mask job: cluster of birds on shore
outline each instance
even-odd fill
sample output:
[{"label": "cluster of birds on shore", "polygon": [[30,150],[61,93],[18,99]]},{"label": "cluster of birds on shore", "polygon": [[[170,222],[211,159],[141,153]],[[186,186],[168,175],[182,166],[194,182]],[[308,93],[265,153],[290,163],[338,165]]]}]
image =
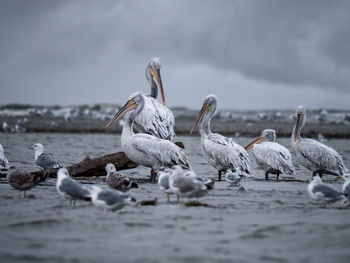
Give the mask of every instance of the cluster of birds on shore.
[{"label": "cluster of birds on shore", "polygon": [[[128,158],[140,165],[151,168],[150,182],[158,181],[159,186],[167,195],[168,200],[171,193],[178,197],[199,198],[207,194],[214,186],[214,180],[199,177],[193,170],[183,148],[173,142],[175,134],[174,129],[175,121],[172,111],[165,106],[165,96],[160,73],[161,66],[158,58],[154,58],[146,65],[146,77],[151,89],[150,94],[146,95],[139,92],[133,93],[122,108],[115,115],[105,128],[109,128],[111,125],[125,116],[121,138],[121,145]],[[190,136],[198,126],[200,127],[201,145],[204,157],[218,172],[218,181],[222,180],[222,174],[225,174],[225,179],[233,185],[239,185],[240,180],[244,177],[250,177],[254,175],[249,157],[248,150],[252,148],[252,154],[259,168],[265,172],[265,179],[269,180],[269,175],[274,174],[278,181],[281,174],[295,176],[295,172],[290,151],[283,146],[275,142],[276,134],[274,130],[270,129],[263,130],[259,137],[245,147],[235,143],[232,139],[211,131],[210,122],[217,109],[217,97],[209,94],[204,100],[202,107],[190,132]],[[306,122],[306,111],[301,105],[296,108],[296,123],[291,134],[291,145],[300,164],[312,172],[313,177],[308,187],[309,194],[313,198],[327,201],[346,200],[350,195],[350,175],[346,174],[346,170],[341,155],[331,148],[315,140],[302,138],[300,133]],[[74,203],[76,199],[87,200],[104,209],[117,209],[128,203],[135,202],[135,199],[122,192],[138,186],[128,178],[117,173],[113,164],[108,164],[106,168],[107,174],[107,184],[111,189],[106,190],[97,186],[87,187],[70,178],[67,168],[60,168],[57,173],[57,190],[59,194],[70,199]],[[35,151],[35,163],[44,170],[57,168],[61,165],[50,155],[45,153],[42,144],[36,143],[32,147]],[[341,193],[329,185],[324,184],[321,179],[323,174],[328,174],[343,178],[345,182]],[[19,182],[22,178],[14,179],[17,172],[8,172],[8,181],[15,188],[21,190],[28,190],[16,187],[13,181]],[[0,151],[0,167],[9,167],[1,146]],[[162,103],[157,100],[159,90]]]}]

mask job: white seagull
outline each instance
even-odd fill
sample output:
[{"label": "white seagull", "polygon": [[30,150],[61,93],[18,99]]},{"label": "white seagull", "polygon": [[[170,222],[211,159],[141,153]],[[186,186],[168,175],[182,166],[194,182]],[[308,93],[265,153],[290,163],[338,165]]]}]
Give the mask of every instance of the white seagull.
[{"label": "white seagull", "polygon": [[344,174],[342,177],[345,181],[342,188],[342,193],[348,198],[350,198],[350,174]]},{"label": "white seagull", "polygon": [[341,155],[331,148],[315,140],[302,138],[300,134],[301,129],[303,128],[306,122],[306,112],[303,106],[298,106],[296,110],[296,115],[297,119],[293,131],[291,139],[291,144],[296,154],[296,157],[300,164],[313,172],[313,177],[318,173],[322,179],[322,174],[329,174],[338,176],[342,176],[345,172],[346,169],[343,162]]},{"label": "white seagull", "polygon": [[35,153],[34,152],[35,158],[35,164],[40,167],[46,170],[57,168],[60,168],[61,166],[53,156],[44,152],[44,147],[41,143],[37,143],[32,146],[28,147],[30,149],[34,149]]},{"label": "white seagull", "polygon": [[213,189],[212,180],[205,181],[204,179],[198,178],[194,172],[183,168],[178,165],[171,168],[171,174],[169,178],[169,187],[172,192],[177,195],[181,197],[194,198],[199,198],[205,196],[209,190]]},{"label": "white seagull", "polygon": [[[165,98],[163,86],[161,78],[160,71],[161,66],[160,63],[159,58],[155,57],[148,62],[145,73],[151,89],[150,95],[145,95],[145,104],[143,109],[135,119],[134,124],[134,128],[137,132],[149,134],[155,136],[155,137],[172,141],[175,135],[174,131],[175,119],[172,112],[165,106]],[[163,104],[162,104],[157,100],[158,90],[160,91]]]},{"label": "white seagull", "polygon": [[56,188],[58,193],[62,196],[69,199],[70,200],[70,204],[75,204],[75,200],[81,200],[90,201],[91,199],[91,194],[89,189],[70,177],[69,176],[68,170],[65,168],[60,168],[57,173],[57,177]]},{"label": "white seagull", "polygon": [[181,165],[189,169],[190,167],[187,157],[182,149],[169,140],[161,139],[149,134],[139,133],[134,134],[133,127],[134,121],[144,108],[145,104],[145,97],[142,93],[138,92],[133,94],[122,108],[106,126],[105,128],[109,127],[116,121],[128,112],[131,111],[128,115],[123,127],[121,138],[121,143],[123,150],[131,160],[143,166],[152,168],[151,177],[151,181],[155,181],[158,169],[163,166],[170,167],[174,165]]},{"label": "white seagull", "polygon": [[311,198],[327,202],[333,202],[345,198],[343,194],[342,194],[332,187],[323,183],[319,175],[317,175],[312,178],[312,180],[308,185],[308,191],[311,197]]},{"label": "white seagull", "polygon": [[276,135],[274,130],[270,129],[266,129],[262,131],[262,132],[260,137],[255,140],[245,147],[246,151],[252,148],[253,155],[257,164],[260,169],[264,170],[265,174],[265,179],[268,180],[269,173],[277,175],[277,181],[279,178],[279,174],[295,175],[295,171],[292,162],[292,158],[290,153],[288,149],[281,145],[275,142]]},{"label": "white seagull", "polygon": [[253,172],[250,167],[249,155],[243,147],[237,144],[231,139],[223,136],[217,133],[212,133],[210,126],[210,122],[216,110],[217,104],[217,99],[215,95],[208,95],[205,99],[201,110],[198,115],[198,116],[190,133],[190,136],[202,119],[203,119],[200,131],[201,137],[201,143],[203,154],[209,163],[218,170],[218,179],[220,182],[222,172],[226,172],[228,170],[236,171],[237,170],[241,171],[241,176],[250,176]]},{"label": "white seagull", "polygon": [[228,183],[232,186],[240,186],[240,182],[243,177],[239,174],[241,174],[240,171],[236,170],[237,171],[233,172],[230,170],[228,170],[225,175],[225,178]]},{"label": "white seagull", "polygon": [[8,170],[9,168],[9,163],[6,157],[5,156],[3,147],[0,143],[0,171],[4,170]]},{"label": "white seagull", "polygon": [[132,197],[120,192],[119,191],[110,189],[106,190],[102,190],[100,187],[96,186],[92,186],[90,192],[91,190],[91,199],[93,204],[101,209],[114,211],[119,209],[125,206],[126,205],[136,202],[136,200]]}]

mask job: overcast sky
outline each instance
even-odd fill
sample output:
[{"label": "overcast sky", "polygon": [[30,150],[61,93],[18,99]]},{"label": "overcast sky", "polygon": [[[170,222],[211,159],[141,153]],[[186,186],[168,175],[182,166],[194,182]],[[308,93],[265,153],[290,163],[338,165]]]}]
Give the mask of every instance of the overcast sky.
[{"label": "overcast sky", "polygon": [[159,56],[162,65],[161,72],[168,106],[185,106],[195,109],[200,108],[204,97],[213,92],[219,99],[219,108],[234,109],[256,109],[293,108],[301,103],[310,108],[350,108],[350,1],[282,1],[278,0],[204,1],[173,1],[167,0],[141,1],[92,1],[0,0],[0,103],[16,102],[42,104],[76,104],[105,102],[122,103],[135,91],[150,92],[144,73],[146,64],[151,57]]}]

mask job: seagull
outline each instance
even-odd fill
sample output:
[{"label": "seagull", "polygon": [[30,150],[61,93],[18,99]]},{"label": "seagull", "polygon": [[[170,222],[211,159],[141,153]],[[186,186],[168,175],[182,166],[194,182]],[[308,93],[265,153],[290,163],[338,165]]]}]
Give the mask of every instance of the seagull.
[{"label": "seagull", "polygon": [[32,146],[28,147],[30,149],[34,149],[35,151],[35,164],[40,167],[46,170],[57,168],[60,168],[61,166],[51,154],[48,154],[44,152],[44,148],[42,144],[41,143],[37,143]]},{"label": "seagull", "polygon": [[[146,78],[149,83],[151,91],[149,95],[144,95],[145,102],[143,108],[135,119],[133,128],[134,128],[136,132],[149,134],[155,136],[155,137],[172,141],[175,135],[174,131],[175,119],[171,110],[165,107],[165,98],[163,86],[161,78],[160,71],[161,66],[159,58],[155,57],[148,62],[145,72]],[[162,101],[163,105],[157,100],[158,90],[160,91]]]},{"label": "seagull", "polygon": [[69,176],[68,170],[65,168],[60,168],[57,173],[57,179],[56,188],[58,193],[62,196],[69,199],[70,200],[70,204],[75,204],[75,200],[80,200],[91,201],[91,194],[89,189],[70,177]]},{"label": "seagull", "polygon": [[225,177],[226,181],[230,183],[230,185],[235,186],[240,186],[240,182],[243,177],[241,175],[240,171],[238,170],[234,172],[233,172],[230,170],[229,169],[226,173]]},{"label": "seagull", "polygon": [[312,179],[312,180],[308,185],[308,191],[311,197],[311,198],[328,202],[333,202],[342,199],[344,199],[344,195],[342,194],[332,187],[327,185],[323,183],[320,176],[319,175],[315,175]]},{"label": "seagull", "polygon": [[110,189],[106,190],[102,190],[100,187],[96,186],[92,186],[91,190],[91,195],[92,203],[96,206],[105,210],[109,210],[114,211],[119,209],[126,205],[136,202],[136,200],[132,197],[120,192],[119,191]]},{"label": "seagull", "polygon": [[302,138],[300,135],[300,131],[304,126],[306,122],[306,112],[303,106],[298,106],[296,110],[296,114],[297,118],[296,123],[293,129],[291,140],[291,144],[296,154],[296,157],[300,164],[306,168],[312,171],[314,176],[318,173],[322,179],[322,174],[328,174],[332,175],[341,176],[345,173],[346,169],[343,162],[341,155],[331,148],[315,140]]},{"label": "seagull", "polygon": [[4,149],[2,145],[0,143],[0,171],[7,171],[9,167],[9,163],[7,159],[4,154]]},{"label": "seagull", "polygon": [[18,190],[19,190],[19,196],[21,199],[21,191],[24,191],[24,197],[26,197],[26,191],[27,191],[34,187],[41,182],[43,182],[46,178],[46,176],[41,174],[37,175],[35,175],[28,173],[19,171],[16,167],[12,166],[12,168],[11,166],[9,172],[7,175],[7,180],[10,185],[14,188]]},{"label": "seagull", "polygon": [[167,201],[170,202],[170,194],[173,194],[172,189],[170,189],[169,183],[169,179],[171,175],[171,169],[167,167],[163,167],[163,168],[159,170],[158,179],[158,184],[160,189],[167,194]]},{"label": "seagull", "polygon": [[255,140],[245,147],[245,150],[252,148],[253,155],[259,168],[265,171],[265,179],[268,180],[269,173],[277,175],[277,180],[279,179],[279,175],[282,174],[295,175],[295,171],[292,162],[292,158],[290,153],[288,149],[281,145],[275,142],[276,135],[274,130],[270,129],[266,129],[262,131],[262,132],[260,137]]},{"label": "seagull", "polygon": [[182,149],[172,142],[168,140],[158,138],[152,135],[143,133],[134,133],[133,128],[134,120],[144,108],[145,104],[145,96],[139,92],[135,92],[126,103],[114,117],[106,126],[105,128],[110,127],[114,122],[118,120],[128,112],[131,111],[127,116],[123,128],[121,138],[121,143],[123,150],[130,159],[138,164],[152,168],[151,177],[151,181],[155,180],[157,175],[158,169],[163,166],[170,167],[174,165],[181,165],[189,169],[190,167],[187,157]]},{"label": "seagull", "polygon": [[348,198],[350,198],[350,174],[344,174],[342,177],[345,181],[343,185],[342,190],[343,195],[347,197]]},{"label": "seagull", "polygon": [[205,196],[208,192],[208,191],[212,189],[212,183],[211,181],[207,183],[201,178],[198,178],[194,172],[189,170],[185,169],[178,165],[172,167],[172,172],[169,178],[169,186],[171,191],[175,194],[181,197],[194,198],[199,198]]},{"label": "seagull", "polygon": [[138,187],[137,183],[131,181],[129,178],[117,173],[115,166],[111,163],[110,163],[106,165],[107,178],[106,179],[107,185],[111,188],[121,191],[126,191],[130,189],[131,188],[138,188]]},{"label": "seagull", "polygon": [[208,95],[205,99],[201,110],[190,132],[190,136],[203,118],[200,131],[201,137],[201,143],[203,154],[207,160],[218,172],[218,181],[221,181],[221,176],[222,172],[226,172],[228,170],[234,171],[239,170],[243,176],[250,176],[253,172],[250,167],[249,155],[243,147],[237,144],[231,139],[223,136],[217,133],[212,133],[210,126],[210,122],[216,110],[217,104],[217,99],[215,95]]}]

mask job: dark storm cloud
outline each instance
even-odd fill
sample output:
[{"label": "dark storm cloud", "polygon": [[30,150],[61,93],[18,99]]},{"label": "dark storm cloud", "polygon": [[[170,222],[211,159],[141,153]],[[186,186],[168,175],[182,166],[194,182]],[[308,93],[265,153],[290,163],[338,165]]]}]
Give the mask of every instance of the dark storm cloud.
[{"label": "dark storm cloud", "polygon": [[[203,69],[203,76],[217,72],[215,81],[218,86],[227,85],[229,81],[220,83],[221,74],[239,74],[248,81],[253,81],[255,89],[265,89],[269,84],[282,85],[290,89],[298,88],[331,89],[337,92],[349,92],[348,84],[350,80],[350,1],[344,1],[163,1],[46,1],[42,0],[30,1],[13,1],[0,1],[0,75],[1,87],[9,88],[9,100],[18,97],[24,89],[33,88],[35,92],[45,92],[49,84],[53,94],[65,91],[71,91],[72,87],[83,86],[85,90],[95,94],[98,101],[107,99],[96,92],[95,87],[103,84],[109,91],[115,86],[137,86],[144,85],[144,78],[134,79],[135,71],[143,68],[147,60],[156,55],[166,59],[168,70],[176,71],[183,78],[187,78],[182,70],[195,71],[199,68]],[[169,86],[181,87],[182,83],[170,78]],[[194,79],[185,88],[199,85]],[[130,91],[120,91],[120,96],[126,96]],[[28,102],[35,100],[28,95]],[[0,101],[6,102],[6,97]],[[81,101],[85,101],[82,94]]]}]

